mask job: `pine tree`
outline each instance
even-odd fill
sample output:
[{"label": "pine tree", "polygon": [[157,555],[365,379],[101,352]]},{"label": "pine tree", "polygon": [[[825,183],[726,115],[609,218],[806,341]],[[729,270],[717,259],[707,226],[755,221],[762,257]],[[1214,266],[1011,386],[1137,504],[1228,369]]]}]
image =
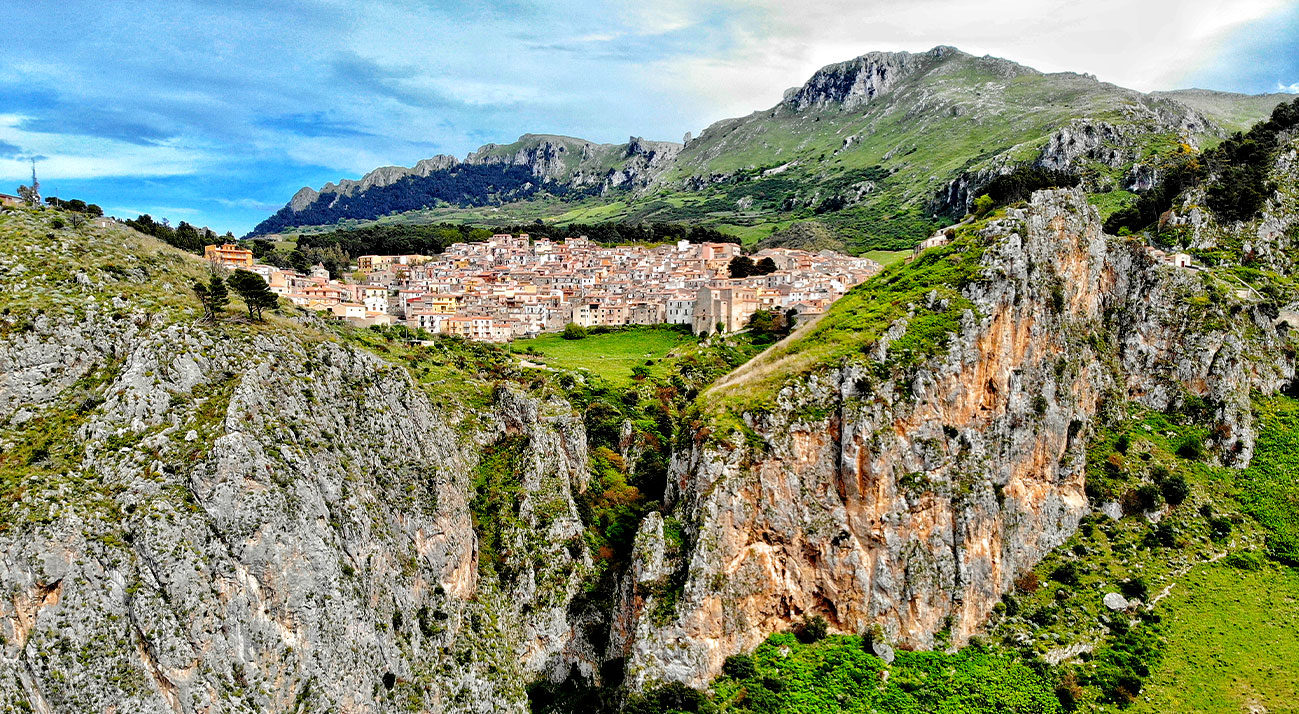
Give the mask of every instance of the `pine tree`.
[{"label": "pine tree", "polygon": [[264,280],[257,274],[244,270],[237,270],[228,280],[231,287],[240,295],[248,309],[250,318],[258,321],[262,320],[262,312],[266,309],[274,309],[278,304],[278,297],[269,288]]},{"label": "pine tree", "polygon": [[211,313],[214,318],[221,313],[229,302],[229,292],[224,281],[220,276],[214,274],[210,277],[208,290],[209,296]]},{"label": "pine tree", "polygon": [[194,281],[190,286],[198,298],[203,308],[205,319],[211,319],[213,315],[211,304],[211,296],[209,287],[198,281]]}]

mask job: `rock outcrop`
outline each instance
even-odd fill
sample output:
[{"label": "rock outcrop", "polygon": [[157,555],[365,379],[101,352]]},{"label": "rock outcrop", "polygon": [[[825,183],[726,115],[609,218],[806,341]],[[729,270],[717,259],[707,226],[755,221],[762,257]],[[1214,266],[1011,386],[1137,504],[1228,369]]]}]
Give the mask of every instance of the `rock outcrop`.
[{"label": "rock outcrop", "polygon": [[851,109],[868,103],[892,89],[898,82],[927,65],[927,60],[938,59],[957,50],[947,47],[937,47],[927,53],[915,54],[904,52],[871,52],[848,61],[829,65],[819,70],[802,86],[785,94],[782,104],[796,111],[839,106],[845,109]]},{"label": "rock outcrop", "polygon": [[[482,712],[527,711],[523,683],[594,666],[593,650],[566,609],[590,564],[572,494],[586,487],[585,433],[569,408],[503,389],[477,429],[457,427],[465,415],[436,408],[400,366],[297,329],[243,330],[170,323],[136,312],[113,322],[92,314],[84,321],[41,318],[20,337],[0,342],[0,411],[5,459],[29,458],[28,482],[0,519],[0,707],[38,711],[249,712],[301,710]],[[505,438],[523,491],[516,522],[503,525],[508,577],[484,577],[470,508],[479,453]],[[56,425],[66,428],[62,443],[45,443],[39,454],[23,450]]]},{"label": "rock outcrop", "polygon": [[[957,645],[974,633],[1014,579],[1069,536],[1089,507],[1084,491],[1084,444],[1102,402],[1132,399],[1156,409],[1175,408],[1190,393],[1217,405],[1221,452],[1240,463],[1248,459],[1253,437],[1249,407],[1250,389],[1276,390],[1295,374],[1285,335],[1257,306],[1241,305],[1238,325],[1201,324],[1182,297],[1202,290],[1194,272],[1150,260],[1141,246],[1102,235],[1098,216],[1079,191],[1038,192],[1031,205],[987,227],[982,277],[963,291],[973,305],[945,354],[910,372],[881,377],[877,362],[854,362],[796,381],[783,389],[770,413],[745,415],[749,435],[742,439],[702,441],[674,462],[675,514],[688,528],[692,546],[680,561],[651,568],[661,581],[677,568],[687,574],[670,621],[641,617],[628,650],[628,676],[641,684],[674,679],[700,684],[718,672],[725,656],[755,646],[767,632],[789,628],[807,615],[820,614],[841,632],[860,632],[879,622],[893,642],[931,648],[942,631]],[[647,534],[639,561],[656,564],[662,548]],[[645,611],[654,611],[662,591],[643,587]],[[887,360],[889,337],[877,346],[874,360]],[[907,329],[904,317],[888,334],[899,337]]]}]

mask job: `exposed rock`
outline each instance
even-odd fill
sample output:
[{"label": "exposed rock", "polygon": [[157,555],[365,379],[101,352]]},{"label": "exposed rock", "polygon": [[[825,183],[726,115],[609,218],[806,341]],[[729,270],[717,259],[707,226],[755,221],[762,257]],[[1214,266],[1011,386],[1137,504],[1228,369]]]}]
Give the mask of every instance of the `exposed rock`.
[{"label": "exposed rock", "polygon": [[924,66],[927,59],[938,59],[955,49],[941,47],[919,55],[903,52],[872,52],[848,61],[829,65],[819,70],[801,87],[786,94],[782,104],[796,111],[824,108],[828,106],[840,106],[845,109],[851,109],[870,102],[878,96],[886,93],[900,80]]},{"label": "exposed rock", "polygon": [[1103,600],[1103,604],[1109,609],[1113,611],[1120,611],[1125,610],[1130,606],[1127,600],[1122,594],[1115,592],[1111,592],[1104,595]]},{"label": "exposed rock", "polygon": [[[434,409],[401,368],[331,342],[179,326],[141,330],[125,319],[119,323],[47,321],[19,342],[3,342],[7,381],[0,382],[0,422],[37,400],[43,414],[70,408],[62,389],[92,372],[104,381],[74,437],[86,457],[58,483],[33,482],[30,496],[10,508],[0,538],[0,583],[15,599],[0,601],[0,656],[11,665],[0,686],[0,708],[25,700],[46,711],[282,711],[304,706],[322,710],[373,711],[387,686],[429,710],[468,712],[526,711],[522,683],[538,676],[564,676],[574,665],[591,673],[596,656],[566,609],[588,565],[572,495],[587,479],[584,431],[572,412],[503,390],[481,440],[517,434],[523,489],[519,528],[509,533],[511,582],[486,581],[478,575],[478,548],[467,504],[477,446],[452,428],[457,416]],[[48,360],[52,354],[79,355],[75,360]]]},{"label": "exposed rock", "polygon": [[[834,630],[853,633],[880,622],[891,639],[910,646],[931,647],[934,633],[950,623],[954,644],[966,641],[1017,576],[1069,536],[1089,508],[1083,492],[1084,445],[1101,395],[1123,387],[1128,398],[1158,410],[1176,407],[1186,389],[1217,405],[1224,457],[1243,464],[1253,448],[1250,390],[1274,391],[1294,374],[1293,360],[1266,316],[1246,308],[1233,331],[1196,330],[1179,295],[1200,289],[1190,273],[1151,261],[1139,247],[1101,235],[1099,218],[1079,190],[1035,193],[1031,206],[989,226],[984,276],[964,290],[977,310],[968,313],[945,354],[908,375],[880,378],[871,366],[855,364],[813,374],[782,389],[772,411],[745,416],[752,435],[740,442],[702,443],[673,462],[675,509],[692,530],[686,582],[672,623],[639,622],[629,658],[628,677],[639,683],[682,678],[698,685],[717,672],[725,656],[754,646],[770,631],[786,629],[810,612],[826,616]],[[1104,347],[1086,335],[1103,322],[1113,341]],[[875,358],[887,356],[888,341],[881,339]]]}]

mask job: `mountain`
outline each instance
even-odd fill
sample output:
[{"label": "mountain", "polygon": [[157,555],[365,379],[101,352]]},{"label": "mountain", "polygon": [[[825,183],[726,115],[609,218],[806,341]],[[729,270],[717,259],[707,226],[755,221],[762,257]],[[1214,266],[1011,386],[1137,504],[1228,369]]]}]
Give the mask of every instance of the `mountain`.
[{"label": "mountain", "polygon": [[[0,709],[16,711],[293,712],[753,712],[858,709],[983,712],[1282,710],[1292,699],[1299,618],[1297,456],[1299,355],[1299,111],[1270,126],[1270,150],[1186,155],[1224,176],[1248,162],[1267,189],[1260,210],[1240,221],[1219,218],[1217,176],[1177,193],[1136,236],[1110,235],[1084,187],[1043,190],[952,226],[948,243],[892,266],[846,295],[821,317],[757,355],[743,332],[683,342],[646,378],[611,386],[587,372],[540,368],[501,348],[447,337],[424,344],[402,329],[351,329],[284,304],[263,323],[243,317],[239,301],[209,322],[188,285],[210,277],[207,264],[120,224],[76,221],[57,209],[0,211],[0,591]],[[886,72],[824,83],[833,101],[869,106],[906,85]],[[913,74],[947,60],[927,55],[898,66]],[[815,100],[791,93],[788,112]],[[513,161],[517,147],[488,154]]]},{"label": "mountain", "polygon": [[756,242],[798,221],[818,222],[835,236],[836,246],[855,250],[906,247],[966,213],[975,195],[995,177],[1026,164],[1077,174],[1107,213],[1133,201],[1132,191],[1148,189],[1161,163],[1182,144],[1204,148],[1266,116],[1286,95],[1251,96],[1196,90],[1144,94],[1071,73],[1045,74],[1003,59],[971,56],[946,46],[924,53],[870,53],[820,70],[771,109],[715,123],[684,145],[634,139],[621,146],[599,145],[568,138],[528,135],[508,146],[486,146],[459,162],[444,156],[410,169],[383,168],[360,181],[325,186],[319,194],[305,188],[285,207],[254,229],[252,235],[335,223],[465,221],[495,224],[541,219],[554,222],[677,221],[714,226]]},{"label": "mountain", "polygon": [[256,226],[254,235],[315,223],[326,224],[348,219],[362,220],[444,204],[472,207],[539,198],[597,196],[611,190],[626,190],[644,186],[650,176],[672,161],[681,148],[678,143],[647,141],[634,136],[622,145],[598,144],[568,137],[530,134],[509,145],[487,144],[461,161],[444,154],[418,162],[413,168],[383,167],[366,174],[360,181],[348,180],[327,184],[318,191],[303,187],[282,210]]}]

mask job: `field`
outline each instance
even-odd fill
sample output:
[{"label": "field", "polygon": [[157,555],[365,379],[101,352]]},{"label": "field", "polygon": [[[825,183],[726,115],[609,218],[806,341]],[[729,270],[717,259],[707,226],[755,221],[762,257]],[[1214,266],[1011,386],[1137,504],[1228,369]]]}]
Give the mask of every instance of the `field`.
[{"label": "field", "polygon": [[546,334],[534,339],[515,341],[512,349],[517,353],[540,353],[520,355],[525,359],[559,369],[588,372],[615,384],[629,384],[632,380],[632,368],[638,366],[646,366],[651,376],[665,376],[665,367],[661,362],[674,348],[695,344],[695,339],[686,333],[669,327],[636,327],[602,334],[590,334],[585,339],[567,340],[557,334]]},{"label": "field", "polygon": [[1157,668],[1140,700],[1129,711],[1141,713],[1222,712],[1299,712],[1299,669],[1294,665],[1299,659],[1299,572],[1268,566],[1253,572],[1218,563],[1195,568],[1176,584],[1168,597],[1160,602],[1157,610],[1166,626],[1167,650],[1163,663]]},{"label": "field", "polygon": [[863,252],[860,256],[877,262],[886,267],[895,263],[902,261],[913,254],[913,250],[900,250],[896,251],[876,250]]}]

